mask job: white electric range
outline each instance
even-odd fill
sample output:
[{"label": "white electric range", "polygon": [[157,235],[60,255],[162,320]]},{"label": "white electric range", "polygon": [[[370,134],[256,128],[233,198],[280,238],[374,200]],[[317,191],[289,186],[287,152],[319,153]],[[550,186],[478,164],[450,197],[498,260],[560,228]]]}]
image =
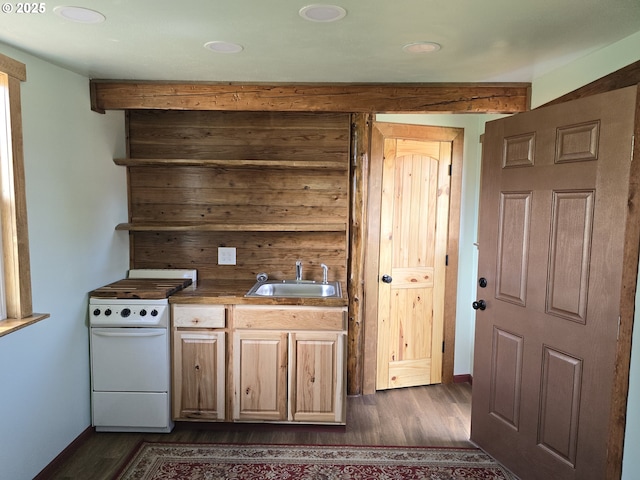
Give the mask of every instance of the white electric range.
[{"label": "white electric range", "polygon": [[172,431],[170,379],[170,309],[168,299],[170,295],[196,282],[196,270],[130,270],[127,278],[92,291],[89,300],[89,321],[90,327],[92,423],[96,431],[127,432],[148,432],[167,433]]}]

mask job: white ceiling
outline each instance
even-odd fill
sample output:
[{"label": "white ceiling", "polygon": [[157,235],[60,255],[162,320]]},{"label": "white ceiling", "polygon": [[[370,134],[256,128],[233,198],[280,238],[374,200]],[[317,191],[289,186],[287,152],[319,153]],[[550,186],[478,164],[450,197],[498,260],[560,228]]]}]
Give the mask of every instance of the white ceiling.
[{"label": "white ceiling", "polygon": [[[290,0],[75,0],[69,4],[49,0],[43,3],[46,13],[19,14],[15,12],[19,2],[10,0],[14,13],[0,13],[0,41],[92,78],[114,79],[261,82],[450,82],[530,81],[552,69],[613,43],[640,30],[640,0],[331,0],[323,2],[342,6],[347,12],[345,19],[330,23],[309,22],[298,15],[300,8],[319,1]],[[101,12],[107,20],[98,24],[79,24],[67,20],[52,12],[57,5],[81,6]],[[413,55],[403,52],[401,46],[416,41],[432,41],[442,44],[442,49],[434,53]],[[245,50],[236,54],[221,54],[205,49],[204,44],[215,39],[242,44]]]}]

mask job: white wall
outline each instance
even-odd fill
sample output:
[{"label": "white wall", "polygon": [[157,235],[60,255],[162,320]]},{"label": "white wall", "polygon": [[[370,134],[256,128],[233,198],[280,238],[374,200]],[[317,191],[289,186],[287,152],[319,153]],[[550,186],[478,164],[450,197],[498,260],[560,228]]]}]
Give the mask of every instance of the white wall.
[{"label": "white wall", "polygon": [[123,112],[112,112],[102,115],[90,111],[88,79],[0,44],[0,52],[26,64],[28,80],[22,84],[22,103],[27,201],[34,311],[50,313],[50,318],[0,338],[0,478],[14,480],[31,479],[90,425],[90,417],[87,291],[123,277],[128,267],[128,237],[126,233],[113,231],[116,224],[127,220],[126,171],[112,162],[113,156],[123,156],[125,149]]}]

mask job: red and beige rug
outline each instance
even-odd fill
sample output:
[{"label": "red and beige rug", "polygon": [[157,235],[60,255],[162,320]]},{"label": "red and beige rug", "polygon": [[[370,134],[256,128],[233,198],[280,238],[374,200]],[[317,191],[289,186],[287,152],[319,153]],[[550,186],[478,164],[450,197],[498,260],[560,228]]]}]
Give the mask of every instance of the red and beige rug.
[{"label": "red and beige rug", "polygon": [[143,442],[117,476],[117,480],[212,480],[216,479],[307,480],[351,479],[364,480],[404,480],[408,479],[443,480],[518,480],[514,476],[490,457],[478,449],[452,448],[392,447],[257,445],[151,443]]}]

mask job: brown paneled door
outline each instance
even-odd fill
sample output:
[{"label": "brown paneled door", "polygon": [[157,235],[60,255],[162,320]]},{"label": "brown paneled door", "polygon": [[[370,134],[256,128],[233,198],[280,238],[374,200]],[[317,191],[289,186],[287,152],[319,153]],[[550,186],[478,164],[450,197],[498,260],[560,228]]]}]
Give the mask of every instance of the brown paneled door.
[{"label": "brown paneled door", "polygon": [[442,357],[446,250],[448,234],[451,142],[412,140],[386,137],[384,141],[380,235],[378,311],[377,377],[376,390],[440,383],[442,374]]},{"label": "brown paneled door", "polygon": [[484,140],[479,227],[479,277],[476,323],[471,439],[524,479],[604,479],[605,475],[621,295],[624,240],[637,88],[633,87],[520,114],[487,124]]}]

